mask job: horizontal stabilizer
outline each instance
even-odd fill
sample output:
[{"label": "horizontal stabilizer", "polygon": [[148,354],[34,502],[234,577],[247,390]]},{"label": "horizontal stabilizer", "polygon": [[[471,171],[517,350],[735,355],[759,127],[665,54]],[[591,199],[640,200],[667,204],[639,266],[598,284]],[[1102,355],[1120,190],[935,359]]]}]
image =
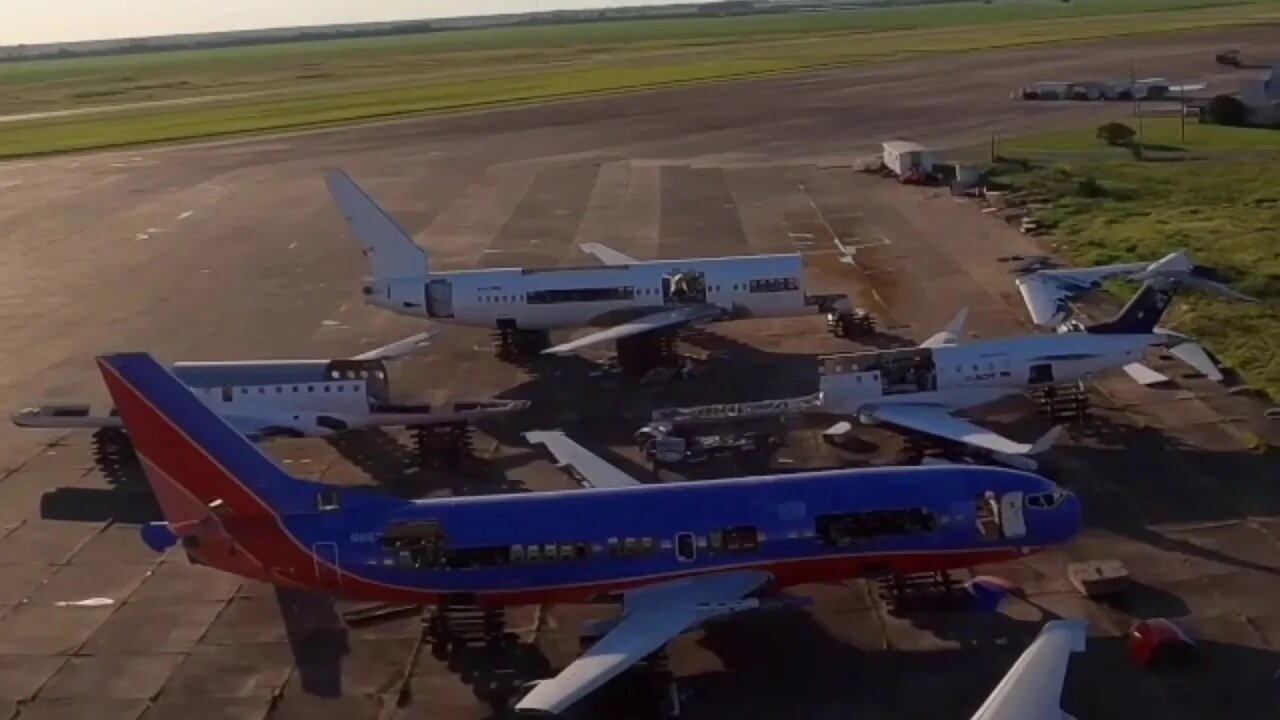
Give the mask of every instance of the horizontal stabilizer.
[{"label": "horizontal stabilizer", "polygon": [[1038,455],[1044,453],[1054,445],[1066,433],[1066,427],[1062,425],[1058,425],[1053,427],[1034,443],[1026,454],[1029,455]]},{"label": "horizontal stabilizer", "polygon": [[631,257],[599,243],[582,243],[580,246],[582,250],[597,257],[603,264],[611,266],[622,266],[636,264],[638,261]]},{"label": "horizontal stabilizer", "polygon": [[1140,384],[1147,387],[1169,382],[1169,378],[1144,364],[1135,362],[1126,365],[1122,368],[1131,378]]},{"label": "horizontal stabilizer", "polygon": [[10,418],[15,426],[25,428],[59,429],[64,428],[94,429],[123,427],[122,419],[113,411],[95,415],[90,405],[81,403],[56,403],[24,408],[13,413]]},{"label": "horizontal stabilizer", "polygon": [[1193,342],[1185,342],[1170,348],[1169,352],[1209,379],[1216,382],[1221,382],[1225,379],[1217,365],[1201,345]]},{"label": "horizontal stabilizer", "polygon": [[429,331],[414,335],[355,356],[351,360],[387,360],[398,359],[430,344],[430,341],[439,331]]}]

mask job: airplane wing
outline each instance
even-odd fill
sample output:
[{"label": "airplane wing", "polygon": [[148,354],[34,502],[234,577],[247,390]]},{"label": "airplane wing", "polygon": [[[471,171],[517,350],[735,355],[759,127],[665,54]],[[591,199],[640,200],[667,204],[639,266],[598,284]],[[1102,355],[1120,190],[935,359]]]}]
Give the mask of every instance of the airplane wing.
[{"label": "airplane wing", "polygon": [[636,264],[638,261],[620,252],[599,243],[582,243],[580,246],[582,250],[596,256],[603,264],[611,266],[617,266]]},{"label": "airplane wing", "polygon": [[713,318],[720,313],[720,309],[712,305],[690,305],[668,310],[662,310],[590,334],[572,341],[543,350],[542,354],[567,354],[589,346],[633,336],[648,332]]},{"label": "airplane wing", "polygon": [[1087,624],[1078,620],[1056,620],[1046,624],[1032,644],[1025,651],[976,713],[970,720],[1047,720],[1051,718],[1072,719],[1061,708],[1061,696],[1070,654],[1085,651]]},{"label": "airplane wing", "polygon": [[1035,324],[1044,327],[1050,327],[1064,320],[1069,313],[1068,300],[1085,291],[1098,288],[1106,280],[1141,272],[1150,268],[1152,263],[1125,263],[1091,268],[1046,270],[1034,272],[1016,279],[1016,283]]},{"label": "airplane wing", "polygon": [[960,311],[945,329],[933,335],[922,343],[919,347],[928,348],[947,346],[956,344],[963,335],[963,331],[967,316],[967,308]]},{"label": "airplane wing", "polygon": [[553,456],[560,467],[571,471],[582,485],[591,488],[614,488],[635,486],[641,483],[584,448],[559,431],[535,431],[525,433],[524,437],[531,443],[544,445]]},{"label": "airplane wing", "polygon": [[438,331],[429,331],[420,333],[352,357],[353,360],[386,360],[397,359],[428,345]]},{"label": "airplane wing", "polygon": [[985,450],[1008,455],[1034,455],[1042,452],[1055,442],[1063,430],[1060,426],[1054,428],[1033,444],[1019,443],[968,421],[954,416],[942,407],[930,405],[902,404],[887,404],[874,407],[869,413],[874,419]]},{"label": "airplane wing", "polygon": [[769,580],[770,574],[758,571],[734,571],[709,575],[640,588],[626,593],[623,600],[623,615],[621,621],[584,653],[554,677],[540,682],[513,707],[517,711],[558,714],[682,633],[714,617],[754,607],[744,596],[757,590]]}]

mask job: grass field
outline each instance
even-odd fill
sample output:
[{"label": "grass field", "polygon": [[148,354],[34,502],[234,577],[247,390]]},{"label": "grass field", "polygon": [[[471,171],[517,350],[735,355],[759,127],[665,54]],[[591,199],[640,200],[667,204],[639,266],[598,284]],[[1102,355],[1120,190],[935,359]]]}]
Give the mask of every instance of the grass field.
[{"label": "grass field", "polygon": [[1280,0],[1076,0],[1072,2],[999,2],[866,11],[660,21],[634,21],[449,32],[398,37],[285,44],[228,49],[0,64],[0,116],[70,110],[74,114],[0,122],[0,157],[304,127],[417,113],[440,112],[775,74],[906,57],[1280,20]]},{"label": "grass field", "polygon": [[[1280,131],[1188,125],[1186,148],[1203,159],[1154,162],[1135,161],[1125,151],[1116,151],[1115,159],[1037,163],[1027,170],[1013,165],[999,167],[999,181],[1027,191],[1047,205],[1036,217],[1054,227],[1059,253],[1072,264],[1096,264],[1155,259],[1175,250],[1187,249],[1193,261],[1220,269],[1234,287],[1263,301],[1258,306],[1230,303],[1191,293],[1176,303],[1173,326],[1198,338],[1251,383],[1280,399],[1280,162]],[[1001,153],[1016,158],[1018,149],[1031,152],[1046,148],[1069,151],[1101,145],[1090,127],[1071,133],[1056,133],[1040,138],[1025,138],[1005,145]],[[1145,136],[1171,146],[1180,145],[1177,120],[1146,121]],[[1100,194],[1089,190],[1093,180],[1102,187]],[[1214,158],[1217,151],[1228,152],[1228,157]]]}]

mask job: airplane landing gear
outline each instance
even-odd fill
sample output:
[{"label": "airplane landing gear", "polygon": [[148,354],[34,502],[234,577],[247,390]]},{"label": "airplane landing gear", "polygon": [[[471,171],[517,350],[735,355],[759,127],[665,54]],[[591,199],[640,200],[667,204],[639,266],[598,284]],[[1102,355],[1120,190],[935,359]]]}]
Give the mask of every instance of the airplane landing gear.
[{"label": "airplane landing gear", "polygon": [[549,334],[546,330],[523,330],[512,327],[506,327],[497,329],[492,335],[495,356],[506,361],[527,360],[551,346]]},{"label": "airplane landing gear", "polygon": [[1070,422],[1083,423],[1089,418],[1090,403],[1087,391],[1082,381],[1070,384],[1049,386],[1033,392],[1033,398],[1040,403],[1042,412],[1052,423],[1057,424]]},{"label": "airplane landing gear", "polygon": [[616,362],[623,373],[635,377],[640,377],[657,367],[673,365],[678,359],[676,348],[676,337],[674,331],[644,333],[640,335],[619,339],[616,344]]}]

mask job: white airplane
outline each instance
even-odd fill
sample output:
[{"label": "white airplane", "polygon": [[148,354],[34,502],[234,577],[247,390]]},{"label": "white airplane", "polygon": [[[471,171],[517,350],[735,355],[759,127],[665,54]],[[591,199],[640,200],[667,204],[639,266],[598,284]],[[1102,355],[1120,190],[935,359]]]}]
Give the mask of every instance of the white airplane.
[{"label": "white airplane", "polygon": [[[1038,467],[1033,457],[1046,451],[1066,430],[1059,425],[1031,444],[1018,442],[959,417],[954,412],[988,405],[1002,398],[1076,382],[1119,368],[1141,383],[1148,385],[1168,379],[1142,363],[1148,347],[1166,349],[1208,377],[1221,380],[1221,373],[1202,348],[1184,336],[1155,326],[1181,286],[1209,287],[1208,281],[1192,277],[1183,260],[1149,264],[1129,277],[1146,281],[1140,290],[1114,319],[1088,326],[1078,323],[1063,327],[1063,332],[983,341],[961,342],[966,312],[962,310],[949,326],[914,348],[827,355],[819,358],[819,393],[792,403],[804,412],[853,416],[865,424],[886,424],[956,443],[988,455],[1001,463],[1028,470]],[[662,412],[661,422],[707,417],[703,408],[680,408]],[[779,400],[746,404],[760,408],[767,415]],[[1037,290],[1031,295],[1042,308],[1045,301]],[[1052,277],[1071,278],[1063,273]]]},{"label": "white airplane", "polygon": [[[518,715],[548,716],[564,710],[675,637],[698,629],[706,623],[739,610],[766,604],[736,606],[722,602],[705,614],[702,622],[691,622],[678,611],[675,600],[665,597],[673,609],[661,614],[662,621],[641,622],[640,618],[654,603],[625,603],[622,618],[589,622],[583,627],[584,654],[553,678],[531,682],[525,686],[526,693],[513,707]],[[1048,623],[974,715],[971,720],[1046,720],[1050,718],[1072,719],[1060,709],[1060,700],[1070,653],[1085,650],[1086,624],[1082,621],[1059,620]],[[633,487],[641,483],[589,451],[559,431],[537,431],[524,434],[529,443],[544,445],[561,468],[568,470],[583,487],[605,490]],[[679,716],[679,695],[670,687],[666,716]],[[679,591],[696,591],[692,585]],[[627,612],[634,604],[636,613]]]},{"label": "white airplane", "polygon": [[[1070,301],[1087,292],[1098,289],[1107,281],[1121,279],[1139,282],[1153,280],[1164,287],[1185,286],[1238,301],[1257,302],[1254,298],[1244,295],[1225,285],[1213,281],[1205,277],[1205,270],[1192,263],[1184,251],[1178,251],[1153,262],[1135,262],[1083,268],[1066,268],[1034,271],[1015,280],[1035,325],[1045,328],[1059,327],[1074,314]],[[1073,326],[1065,329],[1079,329]]]},{"label": "white airplane", "polygon": [[[620,364],[645,365],[644,357],[680,326],[754,317],[788,317],[819,313],[848,313],[852,308],[846,295],[809,295],[805,292],[802,256],[798,253],[680,260],[638,260],[596,243],[583,244],[581,249],[598,257],[604,266],[557,268],[505,268],[442,272],[430,270],[426,251],[344,173],[336,170],[326,177],[328,188],[372,266],[373,280],[362,289],[369,303],[400,314],[442,322],[496,329],[500,354],[548,353],[565,354],[608,341],[617,341]],[[548,347],[551,329],[603,328],[555,347]]]},{"label": "white airplane", "polygon": [[[393,403],[385,361],[400,358],[429,343],[434,333],[422,333],[350,358],[325,360],[280,360],[229,362],[181,362],[171,365],[171,372],[190,387],[197,397],[225,418],[236,429],[255,441],[272,437],[322,437],[349,430],[383,427],[420,426],[467,422],[485,416],[527,409],[529,402],[505,400],[459,401],[439,406]],[[96,416],[88,403],[59,403],[24,408],[12,414],[12,423],[22,428],[121,428],[123,422],[114,408]]]}]

